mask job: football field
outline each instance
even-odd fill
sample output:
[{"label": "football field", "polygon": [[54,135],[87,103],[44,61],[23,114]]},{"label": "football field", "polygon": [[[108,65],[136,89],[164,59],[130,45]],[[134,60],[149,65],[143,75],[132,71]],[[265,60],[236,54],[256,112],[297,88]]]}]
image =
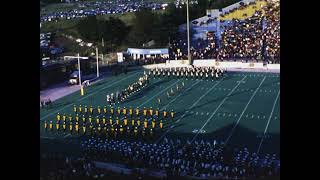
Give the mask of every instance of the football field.
[{"label": "football field", "polygon": [[[227,146],[240,147],[246,147],[253,152],[263,153],[280,153],[280,75],[271,73],[259,73],[227,72],[224,77],[211,80],[207,80],[164,78],[151,79],[149,86],[138,93],[128,98],[126,101],[116,105],[116,107],[134,107],[147,108],[151,107],[169,111],[174,110],[176,114],[174,119],[166,123],[163,130],[154,141],[158,142],[167,137],[177,137],[191,141],[200,141],[204,139],[216,140],[223,143]],[[102,107],[106,105],[106,95],[123,89],[143,75],[143,70],[136,70],[128,73],[106,78],[86,88],[84,97],[77,92],[53,102],[52,107],[48,109],[40,109],[40,137],[47,140],[77,138],[77,137],[68,133],[63,133],[55,134],[44,131],[43,124],[45,120],[55,120],[57,112],[69,114],[72,113],[73,105],[90,105]],[[175,91],[175,95],[168,98],[167,93],[172,87]],[[185,86],[178,91],[175,90],[177,83],[180,87],[183,81]],[[161,104],[158,104],[157,98],[161,98]]]}]

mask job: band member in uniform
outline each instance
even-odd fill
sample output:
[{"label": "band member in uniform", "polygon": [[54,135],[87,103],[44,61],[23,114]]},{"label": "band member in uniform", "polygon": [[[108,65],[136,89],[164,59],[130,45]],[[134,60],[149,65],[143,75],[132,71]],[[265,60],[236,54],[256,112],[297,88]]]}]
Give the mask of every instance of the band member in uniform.
[{"label": "band member in uniform", "polygon": [[99,114],[101,114],[101,109],[99,105],[97,108],[98,115]]},{"label": "band member in uniform", "polygon": [[148,124],[148,122],[146,118],[144,121],[144,128],[147,128]]},{"label": "band member in uniform", "polygon": [[73,127],[73,125],[70,121],[69,125],[69,129],[70,133],[72,133]]},{"label": "band member in uniform", "polygon": [[165,109],[163,112],[163,117],[166,118],[167,116],[167,111]]},{"label": "band member in uniform", "polygon": [[144,106],[143,113],[143,114],[145,118],[147,114],[147,110]]},{"label": "band member in uniform", "polygon": [[138,118],[139,114],[140,111],[138,107],[136,109],[136,115]]},{"label": "band member in uniform", "polygon": [[106,117],[104,115],[102,119],[103,124],[106,124]]},{"label": "band member in uniform", "polygon": [[104,107],[103,111],[104,109],[104,114],[107,114],[107,107],[105,105]]},{"label": "band member in uniform", "polygon": [[72,115],[70,113],[69,118],[69,122],[72,122]]},{"label": "band member in uniform", "polygon": [[86,133],[86,125],[83,125],[82,128],[83,135],[87,134]]},{"label": "band member in uniform", "polygon": [[112,107],[111,106],[110,111],[110,112],[113,117],[114,113],[114,108]]},{"label": "band member in uniform", "polygon": [[93,124],[91,122],[89,126],[90,130],[90,134],[93,135]]},{"label": "band member in uniform", "polygon": [[113,125],[113,122],[112,117],[110,117],[109,122],[110,125]]},{"label": "band member in uniform", "polygon": [[123,133],[123,128],[121,124],[119,128],[120,134],[121,136]]},{"label": "band member in uniform", "polygon": [[79,108],[79,113],[82,113],[82,105],[80,105]]},{"label": "band member in uniform", "polygon": [[152,127],[154,130],[156,123],[155,119],[154,118],[152,121]]},{"label": "band member in uniform", "polygon": [[51,120],[49,123],[49,127],[50,131],[53,129],[53,125]]},{"label": "band member in uniform", "polygon": [[155,111],[155,115],[157,119],[159,116],[159,110],[158,107]]},{"label": "band member in uniform", "polygon": [[126,115],[127,115],[127,110],[125,106],[123,109],[123,114]]},{"label": "band member in uniform", "polygon": [[77,112],[77,108],[75,104],[73,107],[74,114],[75,113]]},{"label": "band member in uniform", "polygon": [[158,104],[161,105],[161,99],[160,98],[156,99],[158,100]]},{"label": "band member in uniform", "polygon": [[88,118],[90,123],[92,123],[92,118],[90,114],[89,118]]},{"label": "band member in uniform", "polygon": [[88,108],[86,104],[84,108],[84,113],[87,114],[88,112]]},{"label": "band member in uniform", "polygon": [[64,121],[62,126],[63,128],[64,133],[66,129],[66,122]]},{"label": "band member in uniform", "polygon": [[171,117],[173,120],[174,116],[174,112],[175,111],[171,110]]},{"label": "band member in uniform", "polygon": [[138,117],[137,121],[137,125],[140,126],[140,119]]},{"label": "band member in uniform", "polygon": [[144,137],[146,132],[146,128],[142,128],[142,136]]},{"label": "band member in uniform", "polygon": [[77,113],[75,118],[76,120],[77,123],[79,121],[79,117]]},{"label": "band member in uniform", "polygon": [[82,115],[82,120],[84,124],[86,122],[86,118],[85,115]]},{"label": "band member in uniform", "polygon": [[56,117],[56,118],[59,122],[61,117],[60,114],[60,113],[58,113]]},{"label": "band member in uniform", "polygon": [[44,129],[47,130],[48,126],[48,124],[46,120],[45,119],[44,125]]},{"label": "band member in uniform", "polygon": [[101,125],[99,123],[97,130],[98,128],[98,132],[100,136],[101,134]]},{"label": "band member in uniform", "polygon": [[59,124],[60,126],[59,121],[57,121],[56,124],[56,129],[58,132],[59,128]]},{"label": "band member in uniform", "polygon": [[138,129],[135,125],[134,130],[134,134],[136,138],[138,134]]},{"label": "band member in uniform", "polygon": [[91,105],[89,110],[91,115],[93,114],[93,106]]},{"label": "band member in uniform", "polygon": [[129,127],[128,125],[126,129],[127,135],[130,135],[131,133],[130,125]]},{"label": "band member in uniform", "polygon": [[100,121],[99,116],[96,116],[96,124],[100,124]]},{"label": "band member in uniform", "polygon": [[152,106],[149,110],[150,115],[152,118],[153,114],[153,110]]},{"label": "band member in uniform", "polygon": [[117,117],[116,120],[116,125],[119,126],[120,122],[119,117]]},{"label": "band member in uniform", "polygon": [[132,107],[130,107],[129,112],[130,117],[132,117],[133,111]]},{"label": "band member in uniform", "polygon": [[161,119],[159,125],[160,129],[164,128],[163,127],[163,123]]},{"label": "band member in uniform", "polygon": [[78,133],[79,127],[78,122],[76,122],[75,126],[75,130],[77,134]]},{"label": "band member in uniform", "polygon": [[153,137],[154,132],[153,131],[153,127],[152,129],[151,127],[149,132],[151,137]]},{"label": "band member in uniform", "polygon": [[135,122],[135,120],[133,118],[131,121],[131,125],[134,126]]},{"label": "band member in uniform", "polygon": [[128,117],[125,117],[123,122],[124,126],[127,126],[128,121],[127,118]]}]

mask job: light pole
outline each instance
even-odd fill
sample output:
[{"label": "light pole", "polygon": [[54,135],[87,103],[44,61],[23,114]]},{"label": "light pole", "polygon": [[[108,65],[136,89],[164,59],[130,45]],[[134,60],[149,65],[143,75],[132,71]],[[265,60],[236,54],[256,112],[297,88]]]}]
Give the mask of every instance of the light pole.
[{"label": "light pole", "polygon": [[191,65],[191,61],[190,50],[190,34],[189,30],[190,32],[189,27],[189,0],[187,0],[187,7],[186,5],[187,11],[187,37],[188,51],[188,61],[189,65]]},{"label": "light pole", "polygon": [[98,54],[98,49],[96,46],[96,58],[97,68],[96,66],[97,70],[97,77],[99,77],[99,67]]},{"label": "light pole", "polygon": [[78,66],[79,80],[79,85],[81,88],[81,78],[80,65],[80,59],[79,52],[77,58],[78,56]]}]

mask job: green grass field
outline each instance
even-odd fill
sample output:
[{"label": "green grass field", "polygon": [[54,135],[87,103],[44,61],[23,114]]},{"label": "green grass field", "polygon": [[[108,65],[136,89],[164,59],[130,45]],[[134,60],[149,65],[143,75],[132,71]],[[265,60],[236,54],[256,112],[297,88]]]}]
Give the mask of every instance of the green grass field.
[{"label": "green grass field", "polygon": [[[221,79],[210,80],[160,79],[153,79],[150,85],[141,92],[131,97],[118,106],[133,107],[158,107],[160,110],[165,109],[169,110],[173,109],[177,112],[175,119],[165,124],[164,130],[158,136],[154,141],[159,141],[165,137],[171,137],[188,138],[189,140],[214,139],[225,142],[226,146],[246,146],[252,151],[258,151],[261,153],[280,153],[280,78],[279,74],[265,73],[251,73],[229,72]],[[40,109],[41,124],[40,131],[41,139],[62,139],[77,138],[72,135],[66,134],[59,134],[55,135],[44,131],[43,124],[44,120],[55,120],[56,113],[72,113],[72,108],[74,104],[101,106],[106,105],[105,98],[106,94],[122,89],[136,80],[143,74],[143,70],[130,71],[127,75],[114,76],[104,79],[89,87],[85,91],[85,96],[80,96],[80,91],[62,98],[54,102],[52,109]],[[166,92],[177,84],[181,84],[182,80],[186,86],[178,92],[173,97],[167,98]],[[158,104],[157,98],[161,98],[161,105]]]}]

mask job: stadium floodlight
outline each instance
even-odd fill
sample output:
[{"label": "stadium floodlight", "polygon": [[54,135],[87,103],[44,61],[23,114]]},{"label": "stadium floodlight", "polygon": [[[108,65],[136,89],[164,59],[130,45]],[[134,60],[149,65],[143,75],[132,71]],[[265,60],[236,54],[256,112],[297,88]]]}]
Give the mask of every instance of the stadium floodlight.
[{"label": "stadium floodlight", "polygon": [[187,6],[186,5],[187,11],[187,37],[188,51],[188,61],[189,65],[191,65],[191,61],[190,50],[190,34],[189,30],[190,32],[189,27],[189,0],[187,0],[186,4]]}]

